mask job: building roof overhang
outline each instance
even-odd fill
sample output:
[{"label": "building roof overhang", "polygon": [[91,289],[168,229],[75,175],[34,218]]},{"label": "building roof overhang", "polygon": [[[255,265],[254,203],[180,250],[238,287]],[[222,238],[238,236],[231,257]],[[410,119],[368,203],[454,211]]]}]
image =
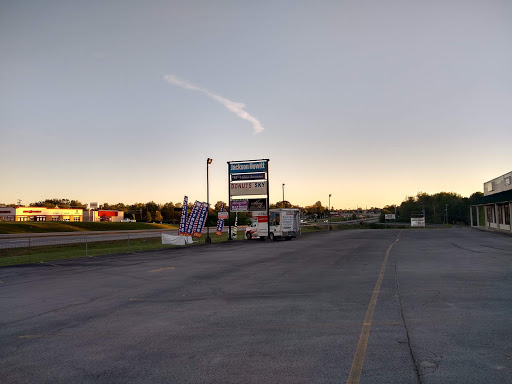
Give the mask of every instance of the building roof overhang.
[{"label": "building roof overhang", "polygon": [[512,201],[512,190],[508,190],[506,191],[505,191],[486,196],[483,197],[473,202],[471,205],[482,205],[500,203],[508,202]]}]

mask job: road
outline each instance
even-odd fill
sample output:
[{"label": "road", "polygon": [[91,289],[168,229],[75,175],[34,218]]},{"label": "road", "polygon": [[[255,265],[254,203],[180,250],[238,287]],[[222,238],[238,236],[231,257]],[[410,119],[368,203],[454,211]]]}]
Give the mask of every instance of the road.
[{"label": "road", "polygon": [[465,228],[448,229],[370,230],[329,231],[305,235],[295,240],[273,242],[241,241],[205,246],[60,261],[49,264],[0,268],[0,378],[6,383],[347,383],[398,383],[511,383],[512,371],[511,328],[512,324],[512,237]]}]

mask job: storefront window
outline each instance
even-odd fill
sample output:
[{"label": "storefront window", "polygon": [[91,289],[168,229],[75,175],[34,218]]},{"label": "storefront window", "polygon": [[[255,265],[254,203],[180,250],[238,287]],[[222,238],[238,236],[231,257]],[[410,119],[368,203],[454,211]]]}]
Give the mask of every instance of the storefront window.
[{"label": "storefront window", "polygon": [[495,223],[495,213],[494,206],[487,206],[487,219],[489,223]]}]

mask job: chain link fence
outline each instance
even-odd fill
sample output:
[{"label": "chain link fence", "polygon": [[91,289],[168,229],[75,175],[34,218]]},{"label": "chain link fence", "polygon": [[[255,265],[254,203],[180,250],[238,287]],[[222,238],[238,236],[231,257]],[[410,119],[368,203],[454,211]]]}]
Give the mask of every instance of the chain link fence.
[{"label": "chain link fence", "polygon": [[[92,257],[102,255],[120,253],[128,253],[177,247],[173,245],[162,244],[162,234],[178,235],[176,230],[162,231],[132,231],[120,233],[90,234],[76,234],[72,233],[66,234],[40,235],[16,235],[0,237],[0,266],[42,262],[53,260],[81,257]],[[224,241],[228,238],[226,233],[219,237],[215,236],[214,242]],[[205,243],[205,235],[199,239],[194,239],[194,244]]]}]

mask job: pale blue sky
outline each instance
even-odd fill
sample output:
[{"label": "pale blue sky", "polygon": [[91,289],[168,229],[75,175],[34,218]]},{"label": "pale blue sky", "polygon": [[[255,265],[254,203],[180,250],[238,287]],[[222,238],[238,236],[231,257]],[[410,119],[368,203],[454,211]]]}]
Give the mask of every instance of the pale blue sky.
[{"label": "pale blue sky", "polygon": [[[271,203],[282,199],[281,183],[286,183],[285,200],[308,206],[318,200],[327,205],[329,192],[334,207],[377,206],[401,202],[407,195],[451,191],[466,195],[482,189],[482,183],[512,170],[512,1],[74,1],[4,1],[0,1],[0,91],[1,175],[0,203],[28,202],[55,197],[104,202],[180,202],[186,193],[190,199],[206,200],[205,159],[212,156],[210,201],[227,200],[227,161],[270,158]],[[253,125],[201,91],[185,89],[163,80],[169,74],[230,101],[245,103],[245,110],[265,127],[261,133],[253,133]]]}]

